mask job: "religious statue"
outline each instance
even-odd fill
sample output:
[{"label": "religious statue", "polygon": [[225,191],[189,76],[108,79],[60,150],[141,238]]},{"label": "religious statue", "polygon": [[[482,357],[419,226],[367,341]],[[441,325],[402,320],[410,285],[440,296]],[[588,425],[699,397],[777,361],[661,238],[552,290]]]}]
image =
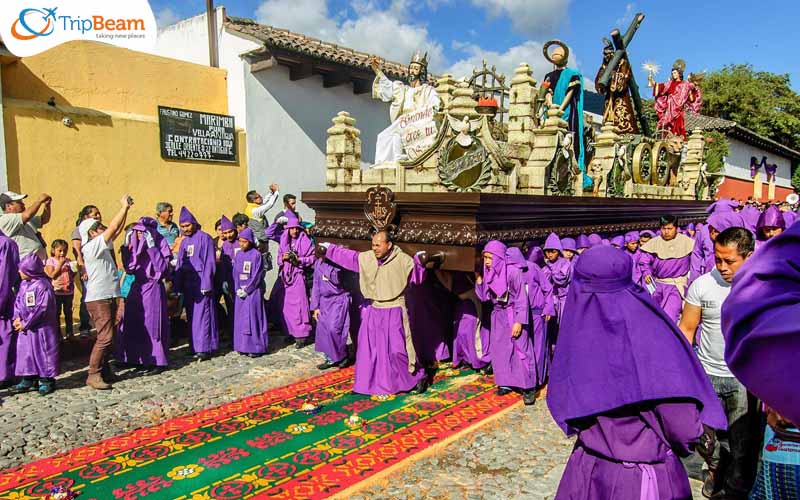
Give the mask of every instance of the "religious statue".
[{"label": "religious statue", "polygon": [[[579,168],[583,174],[583,185],[584,189],[592,187],[592,180],[586,173],[584,144],[583,101],[583,75],[576,69],[567,67],[569,52],[568,46],[559,40],[552,40],[545,43],[543,50],[544,57],[554,65],[555,69],[546,75],[541,86],[546,89],[545,102],[548,108],[557,108],[562,114],[562,118],[567,122],[568,131],[574,135],[572,143]],[[551,52],[550,46],[555,46]]]},{"label": "religious statue", "polygon": [[413,57],[408,67],[408,85],[400,81],[392,81],[382,72],[380,62],[376,57],[370,57],[369,64],[376,74],[372,90],[372,97],[390,103],[390,114],[391,124],[377,136],[375,161],[376,165],[401,161],[415,158],[434,142],[436,135],[436,126],[433,119],[440,106],[440,99],[434,87],[428,83],[427,63],[427,54],[421,55],[418,51]]},{"label": "religious statue", "polygon": [[683,60],[677,59],[672,67],[670,80],[665,83],[656,83],[653,76],[652,71],[648,76],[648,87],[652,87],[655,100],[654,107],[658,117],[657,127],[665,138],[671,135],[681,136],[685,139],[687,135],[684,122],[685,118],[685,110],[688,109],[696,113],[699,112],[702,102],[701,91],[695,84],[691,75],[688,80],[684,80],[684,74],[686,65]]},{"label": "religious statue", "polygon": [[639,129],[629,89],[629,84],[632,74],[631,66],[626,58],[620,60],[610,79],[608,85],[603,85],[600,81],[603,74],[614,55],[615,49],[611,41],[604,37],[603,61],[595,79],[595,90],[605,97],[603,123],[613,123],[621,134],[639,134]]}]

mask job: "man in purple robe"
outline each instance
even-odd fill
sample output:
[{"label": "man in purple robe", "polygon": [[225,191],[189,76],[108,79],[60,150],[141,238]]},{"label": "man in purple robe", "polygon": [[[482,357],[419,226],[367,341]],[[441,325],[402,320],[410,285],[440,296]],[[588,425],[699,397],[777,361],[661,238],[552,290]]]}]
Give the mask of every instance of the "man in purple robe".
[{"label": "man in purple robe", "polygon": [[639,231],[640,240],[639,238],[640,248],[653,238],[655,237],[655,235],[654,231],[647,229]]},{"label": "man in purple robe", "polygon": [[19,257],[17,244],[0,231],[0,274],[4,278],[0,280],[0,388],[5,388],[11,385],[14,374],[14,365],[17,334],[13,326],[15,297],[14,288],[18,280]]},{"label": "man in purple robe", "polygon": [[508,394],[514,387],[521,392],[526,406],[535,404],[536,374],[534,348],[529,334],[530,316],[530,307],[524,280],[521,268],[507,263],[507,247],[501,242],[492,239],[483,249],[483,272],[476,279],[476,293],[479,299],[493,304],[491,323],[492,365],[498,395]]},{"label": "man in purple robe", "polygon": [[589,245],[590,249],[592,247],[601,245],[602,243],[603,238],[599,235],[595,233],[593,233],[588,236]]},{"label": "man in purple robe", "polygon": [[564,258],[573,263],[574,258],[577,253],[577,243],[575,239],[567,237],[561,239],[562,250]]},{"label": "man in purple robe", "polygon": [[712,271],[715,267],[714,243],[718,234],[731,227],[745,227],[746,225],[739,212],[724,209],[710,215],[707,220],[707,224],[701,230],[696,233],[694,246],[690,261],[690,279],[689,284],[702,275]]},{"label": "man in purple robe", "polygon": [[441,272],[439,279],[457,298],[454,308],[453,321],[455,333],[453,342],[452,365],[455,369],[465,364],[476,371],[480,370],[487,374],[491,374],[491,343],[490,328],[491,308],[479,300],[475,292],[475,279],[469,273],[461,272]]},{"label": "man in purple robe", "polygon": [[15,299],[13,326],[17,333],[15,375],[22,379],[12,390],[17,393],[37,389],[40,395],[47,395],[55,390],[55,378],[59,372],[59,327],[56,310],[55,295],[49,278],[45,273],[43,263],[35,253],[31,253],[19,263],[19,275],[22,279]]},{"label": "man in purple robe", "polygon": [[586,250],[577,264],[566,307],[569,312],[561,323],[560,342],[551,366],[547,403],[554,420],[567,435],[578,436],[554,499],[609,500],[659,500],[692,498],[689,481],[679,457],[688,456],[703,434],[703,424],[716,428],[725,428],[725,416],[713,390],[691,348],[670,317],[654,304],[646,292],[632,283],[632,259],[610,246]]},{"label": "man in purple robe", "polygon": [[240,252],[240,247],[239,240],[236,228],[232,221],[222,214],[220,221],[220,227],[222,242],[221,248],[217,252],[215,279],[215,305],[219,304],[220,299],[224,300],[225,308],[225,312],[223,324],[228,333],[232,335],[234,318],[234,307],[233,262],[236,253]]},{"label": "man in purple robe", "polygon": [[567,259],[563,257],[563,248],[560,240],[555,233],[551,233],[548,237],[543,248],[545,255],[545,265],[542,269],[546,276],[550,281],[552,285],[552,292],[549,300],[552,304],[557,320],[560,321],[563,315],[563,306],[571,279],[571,273],[572,267]]},{"label": "man in purple robe", "polygon": [[530,320],[528,330],[529,335],[533,344],[533,356],[534,372],[536,377],[535,388],[538,392],[546,385],[550,361],[550,347],[547,332],[547,322],[554,312],[546,309],[547,303],[547,298],[552,291],[552,285],[540,267],[525,260],[517,247],[509,247],[507,251],[507,265],[515,266],[521,270],[530,309]]},{"label": "man in purple robe", "polygon": [[641,252],[639,246],[640,235],[638,231],[630,231],[624,235],[624,249],[633,261],[632,276],[633,282],[636,284],[641,285],[641,272],[639,264],[641,257]]},{"label": "man in purple robe", "polygon": [[688,283],[690,260],[694,245],[694,241],[690,238],[677,232],[677,218],[670,215],[661,217],[661,235],[650,240],[641,247],[642,255],[639,263],[645,285],[650,288],[654,287],[653,299],[676,324],[680,315]]},{"label": "man in purple robe", "polygon": [[777,205],[770,205],[760,216],[758,220],[756,231],[757,240],[755,248],[759,248],[766,241],[782,233],[786,228],[786,224],[783,215]]},{"label": "man in purple robe", "polygon": [[625,244],[625,239],[624,235],[616,235],[609,240],[611,246],[613,247],[621,250]]},{"label": "man in purple robe", "polygon": [[233,339],[233,347],[235,351],[252,357],[257,357],[266,353],[268,345],[268,328],[266,306],[264,299],[264,275],[266,271],[253,231],[249,227],[238,234],[238,242],[240,246],[240,251],[236,252],[232,262],[233,288],[236,297],[234,306]]},{"label": "man in purple robe", "polygon": [[748,261],[747,266],[738,273],[729,295],[722,308],[722,327],[725,340],[725,360],[732,373],[756,396],[796,426],[800,426],[800,392],[797,388],[798,361],[800,357],[800,252],[800,224],[795,224],[780,235],[767,241]]},{"label": "man in purple robe", "polygon": [[166,291],[163,281],[171,276],[170,265],[171,253],[168,241],[158,232],[156,219],[143,216],[131,230],[122,258],[126,273],[135,277],[127,297],[120,332],[115,342],[117,346],[116,355],[119,362],[146,367],[146,374],[157,374],[163,372],[168,365],[168,353],[170,345],[170,332]]},{"label": "man in purple robe", "polygon": [[740,213],[747,229],[754,233],[756,232],[757,224],[761,213],[758,208],[750,204],[746,204],[739,213]]},{"label": "man in purple robe", "polygon": [[296,348],[299,349],[311,344],[311,314],[305,279],[305,270],[313,266],[315,259],[313,245],[304,228],[298,219],[291,217],[285,217],[278,220],[284,224],[276,222],[267,229],[268,238],[275,239],[280,234],[278,255],[280,283],[283,291],[281,316],[285,330],[294,339]]},{"label": "man in purple robe", "polygon": [[576,250],[578,254],[581,254],[587,249],[591,246],[591,243],[588,236],[585,234],[580,234],[576,241]]},{"label": "man in purple robe", "polygon": [[350,335],[350,327],[351,295],[345,284],[347,271],[327,259],[318,259],[315,264],[310,306],[316,323],[315,340],[315,350],[324,355],[324,362],[317,366],[320,370],[325,370],[335,367],[345,367],[350,365],[347,350],[347,342]]},{"label": "man in purple robe", "polygon": [[409,283],[420,278],[421,273],[413,273],[414,268],[423,266],[427,257],[422,251],[413,258],[394,245],[387,231],[381,231],[372,236],[372,251],[360,252],[325,243],[320,244],[325,250],[325,258],[342,268],[359,274],[359,286],[365,302],[362,310],[360,330],[358,334],[354,378],[354,392],[362,394],[385,395],[411,391],[426,392],[428,385],[427,375],[416,354],[406,306],[405,296]]},{"label": "man in purple robe", "polygon": [[407,308],[416,351],[419,358],[423,365],[429,368],[437,368],[439,363],[451,358],[448,339],[452,323],[450,296],[443,288],[433,273],[428,273],[425,267],[417,267],[411,272],[416,274],[406,292]]},{"label": "man in purple robe", "polygon": [[175,276],[175,289],[184,295],[184,301],[191,330],[192,347],[195,353],[195,358],[201,361],[209,359],[219,348],[219,334],[217,320],[217,310],[214,303],[215,248],[211,236],[201,230],[201,226],[193,215],[186,207],[182,207],[179,222],[184,238],[181,242],[177,257],[177,264]]},{"label": "man in purple robe", "polygon": [[[288,193],[283,196],[284,209],[275,215],[273,223],[267,230],[266,237],[276,242],[280,245],[284,231],[286,222],[290,219],[295,219],[302,222],[302,217],[298,214],[296,205],[297,201],[295,194]],[[278,322],[282,330],[286,330],[286,326],[283,322],[283,303],[285,294],[284,285],[281,279],[275,281],[269,297],[268,304],[268,313],[269,317]],[[278,256],[278,266],[280,269],[281,263],[280,256]]]}]

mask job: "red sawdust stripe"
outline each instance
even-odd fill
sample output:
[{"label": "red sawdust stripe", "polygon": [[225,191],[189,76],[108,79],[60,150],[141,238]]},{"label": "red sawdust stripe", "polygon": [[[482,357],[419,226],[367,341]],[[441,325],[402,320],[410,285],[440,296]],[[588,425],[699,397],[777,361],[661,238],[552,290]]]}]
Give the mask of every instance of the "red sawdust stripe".
[{"label": "red sawdust stripe", "polygon": [[329,372],[319,376],[250,396],[215,407],[202,410],[174,418],[153,426],[142,428],[92,444],[13,468],[0,471],[0,492],[11,490],[35,480],[39,480],[134,448],[179,435],[193,429],[304,394],[331,385],[353,379],[353,367],[345,369]]}]

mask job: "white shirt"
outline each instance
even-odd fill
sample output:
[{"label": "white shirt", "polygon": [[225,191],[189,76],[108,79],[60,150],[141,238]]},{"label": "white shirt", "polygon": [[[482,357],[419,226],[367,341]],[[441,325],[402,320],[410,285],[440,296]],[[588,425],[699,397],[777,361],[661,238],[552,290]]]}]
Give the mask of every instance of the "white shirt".
[{"label": "white shirt", "polygon": [[101,234],[81,247],[88,277],[85,301],[89,302],[115,298],[121,296],[117,269],[112,253],[113,243],[105,241]]},{"label": "white shirt", "polygon": [[267,199],[263,204],[258,207],[253,209],[252,212],[253,218],[261,219],[265,216],[266,212],[272,208],[275,204],[277,200],[280,195],[279,191],[275,191],[269,195]]},{"label": "white shirt", "polygon": [[32,253],[36,253],[44,262],[47,258],[46,252],[37,235],[38,230],[42,227],[41,216],[34,216],[25,224],[20,213],[14,214],[4,214],[0,215],[0,230],[17,244],[19,253],[20,260]]},{"label": "white shirt", "polygon": [[721,308],[731,289],[731,285],[723,279],[718,270],[714,268],[711,272],[704,274],[694,281],[687,292],[686,299],[687,303],[701,308],[701,327],[700,336],[697,347],[697,354],[706,374],[721,377],[733,377],[724,359],[725,341],[721,329]]}]

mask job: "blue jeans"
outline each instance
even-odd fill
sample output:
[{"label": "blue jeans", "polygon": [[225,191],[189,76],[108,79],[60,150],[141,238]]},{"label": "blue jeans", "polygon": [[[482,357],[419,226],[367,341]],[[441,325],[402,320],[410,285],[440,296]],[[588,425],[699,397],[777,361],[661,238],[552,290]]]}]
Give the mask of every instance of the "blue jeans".
[{"label": "blue jeans", "polygon": [[90,320],[90,316],[86,307],[85,301],[86,289],[86,281],[81,280],[81,295],[79,311],[79,331],[81,332],[88,331],[92,328]]}]

